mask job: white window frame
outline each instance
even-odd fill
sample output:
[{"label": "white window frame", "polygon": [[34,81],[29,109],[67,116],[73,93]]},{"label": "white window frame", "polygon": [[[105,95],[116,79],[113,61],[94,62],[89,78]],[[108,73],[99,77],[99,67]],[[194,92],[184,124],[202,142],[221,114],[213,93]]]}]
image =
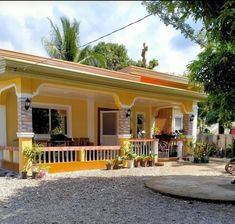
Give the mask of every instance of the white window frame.
[{"label": "white window frame", "polygon": [[175,127],[176,129],[175,124],[175,120],[176,118],[180,118],[181,120],[181,131],[183,128],[183,115],[177,115],[179,114],[173,116],[173,123],[172,121],[173,125],[173,132],[177,131],[176,130]]},{"label": "white window frame", "polygon": [[[69,105],[53,104],[54,105],[43,103],[33,103],[32,106],[32,108],[47,109],[64,110],[66,111],[67,119],[67,132],[66,136],[69,137],[71,137],[72,132],[71,129],[71,117],[72,119],[71,112],[71,106]],[[48,139],[50,139],[50,134],[35,134],[34,138],[37,140]],[[51,125],[49,121],[49,130],[51,129]],[[51,120],[50,115],[52,113],[49,113],[49,120]]]}]

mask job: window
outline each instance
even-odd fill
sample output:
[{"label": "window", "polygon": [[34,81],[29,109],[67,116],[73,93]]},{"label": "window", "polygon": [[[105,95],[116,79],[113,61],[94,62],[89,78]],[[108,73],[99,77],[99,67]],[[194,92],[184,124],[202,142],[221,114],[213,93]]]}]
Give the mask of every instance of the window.
[{"label": "window", "polygon": [[136,131],[137,137],[144,137],[145,131],[145,114],[143,113],[137,113],[136,118],[136,126],[137,130]]},{"label": "window", "polygon": [[36,134],[67,134],[67,111],[63,109],[59,109],[41,108],[32,108],[32,114],[33,132]]},{"label": "window", "polygon": [[184,129],[183,128],[183,126],[182,117],[175,117],[174,120],[174,131],[178,130],[177,131]]}]

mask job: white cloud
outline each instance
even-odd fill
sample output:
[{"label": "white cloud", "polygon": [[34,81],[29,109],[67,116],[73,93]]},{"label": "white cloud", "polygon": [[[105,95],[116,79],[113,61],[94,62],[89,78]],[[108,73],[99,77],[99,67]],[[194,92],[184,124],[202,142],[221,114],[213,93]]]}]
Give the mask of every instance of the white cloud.
[{"label": "white cloud", "polygon": [[[4,36],[0,37],[0,48],[4,48],[39,55],[47,56],[40,41],[42,37],[49,37],[50,28],[48,22],[45,18],[49,16],[55,23],[59,25],[59,17],[63,15],[81,22],[80,27],[80,43],[83,44],[88,42],[143,17],[148,14],[146,10],[140,1],[113,1],[109,2],[83,1],[74,2],[68,1],[44,1],[40,2],[34,1],[7,2],[3,1],[0,4],[1,9],[0,14],[0,18],[5,18],[8,22],[8,29],[4,24],[0,25],[0,29],[4,32]],[[154,58],[158,58],[160,66],[156,70],[167,72],[183,73],[186,69],[186,65],[195,58],[200,48],[194,44],[186,49],[172,47],[172,38],[177,36],[180,33],[171,27],[167,27],[160,21],[158,17],[151,16],[127,28],[101,40],[101,41],[118,43],[126,46],[129,56],[135,60],[140,60],[142,47],[144,42],[148,45],[147,60]],[[12,33],[9,27],[17,27]]]}]

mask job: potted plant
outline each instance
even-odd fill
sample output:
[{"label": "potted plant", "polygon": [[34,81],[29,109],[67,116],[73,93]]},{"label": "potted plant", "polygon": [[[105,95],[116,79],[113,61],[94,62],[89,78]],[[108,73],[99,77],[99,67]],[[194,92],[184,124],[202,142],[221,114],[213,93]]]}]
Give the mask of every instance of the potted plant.
[{"label": "potted plant", "polygon": [[45,177],[48,173],[48,171],[50,167],[51,166],[42,166],[38,174],[38,177],[41,178]]},{"label": "potted plant", "polygon": [[133,168],[134,166],[134,159],[136,156],[136,155],[133,150],[133,145],[128,141],[127,141],[122,149],[123,151],[123,155],[122,157],[123,161],[123,165],[124,167]]},{"label": "potted plant", "polygon": [[41,147],[42,149],[42,145],[33,143],[32,147],[25,147],[23,151],[23,154],[27,161],[23,169],[22,174],[22,179],[26,179],[27,177],[27,173],[30,168],[32,168],[32,177],[34,180],[37,176],[38,172],[38,168],[37,161],[39,159],[39,155],[40,157],[42,153]]},{"label": "potted plant", "polygon": [[140,159],[141,163],[140,161],[142,167],[147,167],[148,163],[148,157],[146,155],[142,155],[141,154]]},{"label": "potted plant", "polygon": [[152,155],[151,153],[149,157],[148,155],[148,166],[152,166],[150,167],[154,166],[155,162],[155,158],[156,154]]},{"label": "potted plant", "polygon": [[141,166],[140,161],[141,163],[141,159],[140,156],[136,156],[134,160],[134,167],[140,167]]},{"label": "potted plant", "polygon": [[107,170],[111,170],[113,168],[113,164],[112,160],[106,160],[106,168]]},{"label": "potted plant", "polygon": [[117,156],[113,163],[113,169],[120,169],[121,167],[121,165],[120,165],[122,162],[122,158],[119,156]]},{"label": "potted plant", "polygon": [[157,138],[160,133],[160,129],[158,127],[154,127],[153,130],[153,138]]}]

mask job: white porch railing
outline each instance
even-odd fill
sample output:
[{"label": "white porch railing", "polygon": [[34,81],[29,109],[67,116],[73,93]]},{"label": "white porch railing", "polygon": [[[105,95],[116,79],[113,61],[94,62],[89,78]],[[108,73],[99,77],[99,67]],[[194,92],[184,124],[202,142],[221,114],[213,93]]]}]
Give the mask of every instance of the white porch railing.
[{"label": "white porch railing", "polygon": [[84,147],[85,155],[85,161],[90,161],[107,160],[112,160],[116,158],[119,155],[120,151],[120,146],[86,146],[88,147]]},{"label": "white porch railing", "polygon": [[81,161],[94,161],[111,160],[117,158],[115,157],[119,155],[120,150],[120,146],[71,146],[65,147],[44,147],[42,151],[42,155],[36,158],[34,158],[34,162],[39,164],[56,163],[78,162]]},{"label": "white porch railing", "polygon": [[130,141],[133,145],[133,149],[134,153],[140,156],[143,155],[149,156],[151,154],[156,154],[153,151],[153,147],[154,139],[130,139]]},{"label": "white porch railing", "polygon": [[136,154],[140,156],[143,155],[149,156],[151,154],[157,154],[158,156],[158,158],[162,158],[169,159],[169,157],[178,157],[182,158],[182,153],[183,149],[182,148],[182,144],[178,144],[183,141],[185,140],[179,139],[169,139],[165,140],[151,139],[131,139],[130,141],[133,145],[133,150]]},{"label": "white porch railing", "polygon": [[0,146],[0,160],[9,162],[18,163],[19,163],[19,149],[18,147],[8,146]]}]

